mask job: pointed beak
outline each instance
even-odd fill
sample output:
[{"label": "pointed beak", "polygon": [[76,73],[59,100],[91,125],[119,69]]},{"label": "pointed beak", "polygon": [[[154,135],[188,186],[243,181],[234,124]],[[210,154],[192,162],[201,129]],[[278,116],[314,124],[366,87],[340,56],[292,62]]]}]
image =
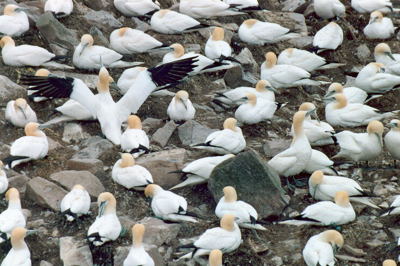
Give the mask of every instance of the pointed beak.
[{"label": "pointed beak", "polygon": [[25,119],[27,119],[27,116],[24,109],[22,107],[18,106],[18,108],[22,113]]},{"label": "pointed beak", "polygon": [[38,230],[27,230],[26,235],[27,236],[34,235],[38,233]]},{"label": "pointed beak", "polygon": [[328,99],[334,95],[336,93],[333,91],[329,91],[325,94],[324,99]]},{"label": "pointed beak", "polygon": [[107,206],[107,201],[103,201],[102,203],[101,201],[99,208],[99,212],[98,217],[104,216],[103,215],[105,210],[106,204]]},{"label": "pointed beak", "polygon": [[391,52],[386,52],[385,54],[394,61],[396,61],[396,60]]},{"label": "pointed beak", "polygon": [[16,12],[20,12],[29,11],[29,9],[27,8],[18,7],[20,8],[16,8],[15,11]]},{"label": "pointed beak", "polygon": [[392,128],[396,128],[397,126],[397,124],[395,123],[389,123],[389,127]]},{"label": "pointed beak", "polygon": [[112,81],[114,82],[111,82],[109,86],[110,86],[110,89],[117,90],[119,90],[119,88],[116,82]]},{"label": "pointed beak", "polygon": [[81,56],[83,52],[88,45],[87,43],[85,44],[84,44],[82,49],[79,55]]},{"label": "pointed beak", "polygon": [[267,87],[267,89],[276,93],[278,93],[278,91],[274,88],[272,86],[268,86],[270,87]]},{"label": "pointed beak", "polygon": [[38,128],[41,130],[46,129],[44,128],[49,128],[50,126],[51,125],[41,124],[40,124]]},{"label": "pointed beak", "polygon": [[187,111],[188,108],[187,105],[186,100],[182,100],[181,98],[181,101]]},{"label": "pointed beak", "polygon": [[383,140],[381,135],[377,133],[373,133],[378,137],[381,147],[383,147]]},{"label": "pointed beak", "polygon": [[310,115],[315,114],[315,109],[311,109],[313,110],[310,110],[306,112],[306,116],[312,116]]}]

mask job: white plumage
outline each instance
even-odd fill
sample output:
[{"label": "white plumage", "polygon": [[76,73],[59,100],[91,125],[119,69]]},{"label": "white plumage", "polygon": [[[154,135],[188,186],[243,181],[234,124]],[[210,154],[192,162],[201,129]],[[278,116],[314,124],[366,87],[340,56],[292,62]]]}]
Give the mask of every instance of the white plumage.
[{"label": "white plumage", "polygon": [[230,5],[225,3],[220,0],[181,0],[179,4],[179,12],[190,16],[194,18],[209,18],[218,16],[222,16],[239,15],[244,13],[238,12],[230,8]]},{"label": "white plumage", "polygon": [[142,31],[134,29],[128,27],[124,27],[119,29],[114,30],[110,35],[110,47],[117,52],[123,54],[128,54],[126,55],[137,53],[143,53],[155,48],[159,47],[163,45],[163,43],[157,40],[153,37],[146,33]]},{"label": "white plumage", "polygon": [[351,0],[351,5],[353,9],[360,13],[370,13],[374,11],[379,11],[383,13],[387,13],[392,12],[393,8],[393,6],[390,0]]},{"label": "white plumage", "polygon": [[258,0],[224,0],[224,2],[230,5],[234,5],[238,8],[242,10],[244,9],[253,10],[261,10],[261,8],[259,6]]},{"label": "white plumage", "polygon": [[0,18],[0,35],[5,35],[13,37],[17,37],[20,36],[29,30],[29,21],[28,17],[24,11],[24,9],[19,7],[15,5],[10,4],[5,6],[3,13],[4,13]]},{"label": "white plumage", "polygon": [[387,17],[383,17],[382,13],[379,11],[375,11],[371,13],[369,23],[363,30],[364,33],[368,39],[387,39],[391,37],[394,33],[395,29],[393,25],[393,23],[391,19]]},{"label": "white plumage", "polygon": [[392,54],[391,49],[386,43],[381,43],[377,45],[376,46],[374,50],[374,55],[375,61],[384,65],[384,67],[385,73],[388,73],[396,75],[400,75],[400,54]]},{"label": "white plumage", "polygon": [[0,194],[1,194],[5,193],[8,188],[8,184],[9,184],[6,173],[4,170],[4,166],[2,161],[0,159]]},{"label": "white plumage", "polygon": [[391,120],[389,126],[390,124],[391,130],[385,135],[384,140],[385,146],[394,160],[399,160],[400,158],[400,148],[399,150],[400,144],[400,120],[396,119],[392,120]]},{"label": "white plumage", "polygon": [[114,7],[124,15],[129,17],[134,16],[142,16],[149,15],[153,12],[160,9],[160,5],[157,1],[149,0],[114,0]]},{"label": "white plumage", "polygon": [[258,98],[254,93],[249,93],[246,95],[247,101],[239,106],[235,112],[235,117],[240,123],[245,124],[255,124],[265,120],[270,120],[273,116],[278,107],[277,103],[272,101],[266,100],[263,98]]},{"label": "white plumage", "polygon": [[26,227],[26,221],[24,216],[22,212],[20,198],[18,190],[14,188],[10,188],[6,193],[5,197],[8,202],[8,208],[1,213],[0,214],[0,234],[5,234],[7,238],[0,237],[0,244],[6,240],[10,237],[12,230],[18,227]]},{"label": "white plumage", "polygon": [[162,9],[153,14],[151,18],[150,24],[153,30],[160,33],[167,34],[179,34],[184,32],[202,27],[200,22],[189,16],[184,14],[179,13],[175,11],[166,9]]},{"label": "white plumage", "polygon": [[313,40],[313,46],[319,50],[319,51],[326,50],[333,50],[337,49],[337,47],[341,45],[343,41],[343,31],[339,25],[334,22],[330,22],[316,33]]},{"label": "white plumage", "polygon": [[230,44],[225,41],[224,40],[224,29],[220,27],[215,27],[212,33],[212,34],[207,41],[205,45],[205,55],[209,58],[214,60],[218,59],[223,60],[223,59],[231,56],[232,54],[232,49],[230,45]]},{"label": "white plumage", "polygon": [[28,104],[25,99],[21,98],[17,98],[19,99],[9,101],[7,104],[5,112],[5,118],[15,126],[20,127],[25,127],[26,124],[30,122],[37,122],[37,118],[36,114],[33,110]]},{"label": "white plumage", "polygon": [[136,158],[142,154],[149,151],[149,139],[145,131],[143,131],[141,121],[139,117],[134,115],[130,115],[127,120],[128,126],[121,136],[121,149],[126,152],[132,153],[133,157]]},{"label": "white plumage", "polygon": [[338,0],[315,0],[313,1],[314,5],[314,8],[316,15],[324,19],[329,19],[337,17],[343,17],[345,14],[345,6]]},{"label": "white plumage", "polygon": [[182,90],[178,91],[172,99],[167,109],[167,113],[170,119],[172,120],[181,122],[194,119],[195,113],[196,111],[192,103],[189,98],[189,94],[186,91]]},{"label": "white plumage", "polygon": [[53,13],[58,17],[63,17],[67,16],[71,14],[73,10],[73,1],[71,0],[47,0],[44,7],[44,11],[47,12],[49,12],[48,11]]},{"label": "white plumage", "polygon": [[137,224],[132,227],[132,229],[133,245],[132,245],[126,258],[123,263],[123,266],[154,266],[155,264],[153,260],[149,254],[147,253],[142,244],[143,238],[144,233],[145,229],[144,225],[140,224]]},{"label": "white plumage", "polygon": [[384,93],[392,89],[396,86],[400,84],[400,76],[390,74],[385,72],[385,66],[380,63],[370,63],[363,68],[358,74],[355,81],[355,86],[369,93]]},{"label": "white plumage", "polygon": [[329,99],[332,96],[338,93],[340,93],[344,94],[345,98],[347,99],[348,103],[358,103],[363,104],[376,97],[375,94],[373,97],[369,97],[368,93],[361,89],[356,87],[349,87],[343,88],[343,86],[339,83],[332,83],[329,87],[325,96],[325,99]]},{"label": "white plumage", "polygon": [[381,216],[393,215],[397,215],[400,214],[400,195],[397,195],[393,201],[390,205],[390,207],[385,210],[385,211]]},{"label": "white plumage", "polygon": [[327,157],[324,153],[318,150],[312,149],[310,160],[308,162],[304,170],[304,171],[308,173],[312,173],[317,170],[320,170],[328,174],[337,174],[333,167],[334,162]]},{"label": "white plumage", "polygon": [[12,247],[5,258],[3,260],[1,264],[1,266],[31,266],[32,264],[30,257],[30,253],[29,249],[24,240],[24,239],[26,235],[27,231],[25,228],[21,227],[17,227],[12,231],[11,242]]},{"label": "white plumage", "polygon": [[75,185],[70,192],[65,195],[60,204],[60,208],[62,213],[66,216],[67,220],[71,222],[83,215],[85,215],[89,213],[90,206],[91,202],[89,193],[85,189],[82,185]]}]

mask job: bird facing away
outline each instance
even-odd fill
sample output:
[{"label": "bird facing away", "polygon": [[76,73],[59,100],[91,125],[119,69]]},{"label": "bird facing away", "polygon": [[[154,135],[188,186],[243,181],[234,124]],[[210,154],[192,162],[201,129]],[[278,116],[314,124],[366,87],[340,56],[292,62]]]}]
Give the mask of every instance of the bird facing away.
[{"label": "bird facing away", "polygon": [[5,197],[7,202],[8,200],[8,205],[7,209],[3,211],[0,215],[0,243],[4,242],[11,236],[12,230],[18,227],[26,227],[26,222],[25,217],[22,212],[20,196],[19,191],[15,188],[11,188],[6,191]]},{"label": "bird facing away", "polygon": [[28,247],[26,244],[24,239],[28,232],[28,230],[22,227],[17,227],[12,230],[11,236],[11,243],[12,247],[5,258],[4,258],[0,266],[31,266],[32,264],[30,257],[31,255]]},{"label": "bird facing away", "polygon": [[190,16],[194,18],[208,18],[220,16],[227,16],[238,15],[245,14],[242,12],[238,12],[237,9],[233,8],[228,4],[221,1],[209,0],[182,0],[179,4],[179,12]]},{"label": "bird facing away", "polygon": [[142,128],[142,124],[140,118],[135,115],[130,115],[127,120],[127,126],[126,130],[122,133],[121,140],[121,149],[126,152],[128,152],[132,154],[135,159],[144,153],[149,152],[149,139],[146,133]]},{"label": "bird facing away", "polygon": [[343,31],[341,27],[336,23],[334,22],[330,22],[316,33],[313,40],[313,45],[317,51],[317,53],[326,50],[335,50],[342,44],[343,40]]},{"label": "bird facing away", "polygon": [[152,15],[150,23],[152,29],[157,32],[165,34],[179,34],[188,32],[206,27],[208,27],[208,25],[201,24],[200,22],[193,18],[189,16],[172,10],[166,9],[161,9]]},{"label": "bird facing away", "polygon": [[70,15],[72,13],[73,9],[73,1],[71,0],[47,0],[44,7],[44,11],[53,13],[57,18],[65,17]]},{"label": "bird facing away", "polygon": [[149,16],[153,13],[160,9],[160,5],[158,1],[148,0],[114,0],[114,4],[115,8],[125,16],[129,17],[136,16],[145,16],[145,17]]},{"label": "bird facing away", "polygon": [[400,149],[398,148],[400,144],[400,120],[396,119],[390,121],[389,125],[391,128],[389,132],[385,135],[384,140],[385,146],[394,160],[400,160]]},{"label": "bird facing away", "polygon": [[0,35],[7,35],[12,37],[16,37],[20,36],[29,30],[29,21],[28,17],[25,12],[26,9],[20,7],[16,5],[10,4],[4,7],[3,14],[0,18]]},{"label": "bird facing away", "polygon": [[60,204],[61,213],[66,217],[67,221],[71,222],[74,221],[80,217],[89,213],[90,206],[91,202],[90,195],[82,185],[77,184],[73,186],[71,191],[65,195]]},{"label": "bird facing away", "polygon": [[0,159],[0,194],[2,194],[6,192],[8,188],[8,184],[9,184],[6,172],[4,170],[4,165],[2,161]]},{"label": "bird facing away", "polygon": [[149,254],[148,254],[144,248],[142,243],[145,230],[145,226],[141,224],[135,224],[132,228],[132,241],[133,243],[126,258],[123,263],[123,266],[154,266],[155,264],[153,260]]},{"label": "bird facing away", "polygon": [[123,54],[127,55],[137,53],[143,53],[155,48],[159,47],[163,45],[163,43],[157,40],[153,37],[147,34],[142,31],[134,29],[128,27],[124,27],[119,29],[114,30],[110,35],[110,47],[117,52]]},{"label": "bird facing away", "polygon": [[209,255],[209,266],[223,266],[222,261],[222,257],[223,253],[219,249],[215,249],[211,251]]}]

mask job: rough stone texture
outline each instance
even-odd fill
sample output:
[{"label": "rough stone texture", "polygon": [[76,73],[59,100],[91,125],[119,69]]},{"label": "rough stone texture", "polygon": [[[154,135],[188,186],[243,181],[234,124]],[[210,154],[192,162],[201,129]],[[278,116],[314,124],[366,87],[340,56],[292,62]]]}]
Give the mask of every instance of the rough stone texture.
[{"label": "rough stone texture", "polygon": [[105,153],[110,151],[113,147],[113,144],[109,141],[98,136],[94,136],[86,140],[83,145],[87,147],[81,150],[72,157],[72,159],[97,159]]},{"label": "rough stone texture", "polygon": [[74,237],[61,237],[59,242],[60,248],[60,257],[64,264],[64,266],[91,266],[93,265],[91,253],[89,247],[84,240],[78,240]]},{"label": "rough stone texture", "polygon": [[112,14],[103,10],[99,11],[95,11],[91,10],[84,15],[84,19],[86,20],[88,24],[93,25],[99,27],[103,30],[108,30],[111,28],[118,28],[123,26]]},{"label": "rough stone texture", "polygon": [[303,37],[294,38],[287,41],[294,46],[296,48],[302,49],[312,44],[313,40],[313,37],[311,36],[301,36]]},{"label": "rough stone texture", "polygon": [[67,193],[64,189],[49,181],[41,177],[35,177],[28,182],[26,192],[26,196],[32,200],[33,200],[38,204],[51,209],[55,211],[60,211],[60,203],[62,199]]},{"label": "rough stone texture", "polygon": [[255,151],[248,151],[239,154],[234,158],[223,162],[215,167],[208,182],[208,187],[217,203],[223,195],[222,189],[226,186],[233,186],[237,190],[238,198],[254,206],[261,218],[280,215],[283,209],[287,204],[283,197],[284,192],[281,186],[279,177],[260,157]]},{"label": "rough stone texture", "polygon": [[112,2],[105,0],[94,0],[96,1],[90,0],[83,0],[83,3],[90,8],[94,10],[103,10],[107,8],[110,4]]},{"label": "rough stone texture", "polygon": [[144,167],[149,170],[152,175],[155,184],[161,185],[164,189],[167,189],[179,183],[180,183],[180,174],[169,174],[169,172],[178,170],[183,168],[183,164],[185,160],[186,150],[181,148],[177,149],[168,150],[147,154],[142,156],[138,158],[136,162],[140,165]]},{"label": "rough stone texture", "polygon": [[102,161],[98,159],[69,159],[66,164],[66,168],[69,170],[78,170],[82,171],[85,170],[90,172],[94,174],[99,171],[103,170],[104,165]]},{"label": "rough stone texture", "polygon": [[210,128],[199,123],[193,120],[190,120],[178,127],[178,134],[181,141],[183,145],[189,145],[193,144],[202,143],[206,140],[207,136],[213,132],[217,131],[217,129],[210,129]]},{"label": "rough stone texture", "polygon": [[[165,265],[165,262],[163,258],[155,245],[146,245],[145,243],[144,247],[145,249],[152,258],[155,264],[155,266],[161,266]],[[121,246],[116,248],[114,257],[114,261],[115,265],[123,265],[124,260],[125,260],[129,253],[130,247],[131,246]],[[147,235],[143,236],[146,237],[146,236]]]},{"label": "rough stone texture", "polygon": [[245,48],[241,50],[239,54],[236,57],[235,55],[235,59],[239,61],[241,65],[244,69],[246,71],[248,71],[252,73],[258,73],[259,71],[259,66],[257,62],[255,60],[250,50],[246,47]]},{"label": "rough stone texture", "polygon": [[103,185],[97,177],[88,171],[81,171],[69,170],[67,171],[63,171],[56,173],[51,174],[49,178],[69,190],[71,190],[74,185],[79,184],[83,186],[93,198],[97,198],[100,193],[106,191]]},{"label": "rough stone texture", "polygon": [[175,130],[177,126],[174,122],[174,121],[170,120],[172,121],[167,122],[164,126],[158,129],[153,135],[151,139],[151,141],[158,144],[162,147],[165,147],[168,141],[172,135]]},{"label": "rough stone texture", "polygon": [[272,140],[265,141],[267,142],[263,145],[263,150],[266,156],[271,158],[273,157],[282,151],[286,149],[290,146],[291,142],[291,140],[287,139],[272,139]]},{"label": "rough stone texture", "polygon": [[40,266],[53,266],[53,264],[46,261],[42,260],[39,265]]},{"label": "rough stone texture", "polygon": [[89,137],[90,135],[87,133],[85,133],[80,125],[76,123],[66,123],[64,126],[63,138],[61,139],[65,142],[69,143],[74,142],[78,142]]},{"label": "rough stone texture", "polygon": [[228,86],[231,88],[235,88],[242,85],[243,83],[243,72],[241,67],[239,66],[235,66],[227,70],[224,76],[224,80],[227,86]]},{"label": "rough stone texture", "polygon": [[98,28],[96,26],[92,26],[89,31],[89,32],[93,37],[98,45],[102,45],[108,47],[109,47],[110,44],[108,38],[104,36],[103,32]]},{"label": "rough stone texture", "polygon": [[261,20],[265,21],[279,24],[282,26],[289,28],[293,30],[296,30],[304,36],[307,36],[308,34],[307,26],[305,22],[305,18],[303,14],[296,13],[290,12],[270,12],[261,11],[256,13],[261,17]]},{"label": "rough stone texture", "polygon": [[19,174],[8,179],[9,183],[9,187],[13,187],[17,189],[21,194],[24,194],[26,190],[26,186],[27,184],[30,180],[30,178],[23,174]]},{"label": "rough stone texture", "polygon": [[362,62],[366,63],[370,61],[371,56],[371,52],[366,44],[362,44],[357,47],[356,52],[357,58]]},{"label": "rough stone texture", "polygon": [[9,101],[20,97],[24,97],[26,95],[26,91],[24,88],[10,80],[7,76],[0,75],[0,104],[5,105]]},{"label": "rough stone texture", "polygon": [[282,11],[288,11],[292,12],[296,10],[299,7],[305,3],[305,1],[303,0],[287,0],[282,3],[283,5]]},{"label": "rough stone texture", "polygon": [[142,126],[144,131],[148,134],[152,133],[153,132],[160,127],[161,127],[162,123],[162,121],[161,119],[153,118],[149,117],[142,121]]},{"label": "rough stone texture", "polygon": [[63,147],[60,143],[56,141],[49,137],[47,137],[49,146],[48,149],[50,153],[52,151]]},{"label": "rough stone texture", "polygon": [[174,223],[168,224],[161,220],[156,218],[146,217],[141,220],[137,223],[144,224],[146,229],[145,234],[143,241],[144,243],[157,246],[161,246],[163,244],[169,244],[173,240],[174,240],[179,232],[181,225]]}]

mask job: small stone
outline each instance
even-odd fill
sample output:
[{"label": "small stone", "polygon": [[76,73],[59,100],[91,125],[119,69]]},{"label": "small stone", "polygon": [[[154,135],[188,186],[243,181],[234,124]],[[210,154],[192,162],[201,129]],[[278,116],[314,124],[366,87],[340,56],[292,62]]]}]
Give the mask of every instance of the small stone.
[{"label": "small stone", "polygon": [[235,88],[241,86],[243,78],[242,79],[243,73],[242,68],[238,65],[228,69],[225,73],[224,78],[224,80],[227,86],[231,88]]},{"label": "small stone", "polygon": [[56,150],[60,148],[63,148],[63,146],[58,142],[49,137],[47,137],[48,142],[49,146],[48,150],[51,151]]},{"label": "small stone", "polygon": [[173,240],[175,240],[177,235],[179,232],[181,225],[174,223],[168,224],[159,219],[150,217],[146,217],[137,223],[143,224],[146,228],[145,235],[143,242],[149,244],[157,246],[161,246],[163,244],[169,244]]},{"label": "small stone", "polygon": [[13,187],[17,189],[21,194],[24,194],[26,190],[26,186],[27,184],[30,180],[30,178],[23,174],[19,174],[8,179],[9,183],[9,187]]},{"label": "small stone", "polygon": [[265,252],[269,249],[269,244],[265,243],[257,242],[253,240],[250,238],[248,238],[248,244],[254,253],[255,252],[257,254]]},{"label": "small stone", "polygon": [[185,123],[178,127],[178,134],[181,141],[183,145],[188,145],[202,143],[206,140],[207,136],[213,132],[217,131],[217,129],[210,129],[210,128],[199,123],[193,120],[190,120],[185,122]]},{"label": "small stone", "polygon": [[365,259],[357,258],[345,255],[340,255],[336,254],[335,257],[342,261],[357,262],[364,263],[368,262]]},{"label": "small stone", "polygon": [[276,266],[281,266],[283,265],[283,261],[281,257],[276,256],[271,259],[271,263],[275,264],[273,265]]},{"label": "small stone", "polygon": [[8,101],[13,100],[20,97],[25,97],[26,95],[26,91],[24,88],[10,80],[7,76],[0,75],[0,104],[4,105],[5,106],[6,105]]},{"label": "small stone", "polygon": [[271,140],[267,140],[265,144],[263,146],[263,150],[266,156],[270,158],[274,157],[276,155],[289,147],[291,143],[291,140],[287,139],[275,139],[275,138]]},{"label": "small stone", "polygon": [[312,44],[313,40],[313,37],[311,36],[301,36],[303,37],[294,38],[287,41],[294,46],[296,48],[302,49],[303,48]]},{"label": "small stone", "polygon": [[201,50],[201,46],[198,44],[185,44],[185,51],[188,52],[192,52],[199,53]]},{"label": "small stone", "polygon": [[32,214],[30,210],[26,209],[22,209],[23,217],[24,215],[26,221],[28,218],[32,216]]},{"label": "small stone", "polygon": [[106,0],[83,0],[83,3],[90,8],[94,10],[103,10],[110,6],[110,2]]},{"label": "small stone", "polygon": [[135,29],[140,30],[145,32],[149,30],[151,30],[151,26],[150,25],[135,17],[132,17],[132,19],[135,23],[136,25]]},{"label": "small stone", "polygon": [[292,12],[296,10],[299,7],[305,3],[305,1],[303,0],[287,0],[282,3],[283,5],[282,11],[288,11]]},{"label": "small stone", "polygon": [[123,26],[121,22],[120,22],[110,13],[104,10],[96,11],[90,10],[92,11],[87,12],[83,17],[89,25],[94,25],[98,27],[99,27],[103,30],[108,31],[111,29],[119,28]]},{"label": "small stone", "polygon": [[85,170],[90,172],[94,174],[102,170],[104,166],[102,161],[98,159],[71,159],[67,161],[66,166],[68,170],[76,170],[81,171]]},{"label": "small stone", "polygon": [[63,136],[62,139],[63,141],[68,143],[75,142],[79,142],[80,140],[88,138],[90,135],[84,132],[83,131],[82,127],[79,124],[75,123],[66,123],[64,126]]},{"label": "small stone", "polygon": [[49,262],[43,260],[41,261],[40,262],[39,266],[53,266],[53,264]]},{"label": "small stone", "polygon": [[153,118],[146,118],[142,123],[143,130],[148,134],[152,133],[162,125],[162,121],[161,119]]},{"label": "small stone", "polygon": [[364,256],[368,254],[366,253],[361,249],[356,248],[349,246],[351,245],[346,244],[343,246],[343,250],[350,254],[354,256]]},{"label": "small stone", "polygon": [[67,236],[60,238],[60,258],[63,262],[65,266],[74,266],[78,265],[83,266],[92,266],[93,264],[92,259],[92,255],[90,251],[89,247],[84,240],[78,240],[74,237]]},{"label": "small stone", "polygon": [[367,45],[365,44],[360,44],[356,49],[356,55],[359,60],[363,63],[369,62],[370,60],[371,53]]},{"label": "small stone", "polygon": [[167,122],[163,127],[158,129],[153,135],[151,139],[151,141],[158,144],[162,147],[165,147],[168,141],[172,135],[175,130],[177,126],[174,122],[174,121],[170,120],[172,121]]},{"label": "small stone", "polygon": [[65,190],[53,183],[41,177],[35,177],[28,182],[26,192],[26,196],[40,205],[46,207],[50,208],[55,211],[60,211],[60,203],[63,198],[67,193]]},{"label": "small stone", "polygon": [[235,57],[236,60],[238,60],[246,72],[247,71],[254,73],[257,73],[259,70],[259,66],[257,62],[255,60],[250,50],[246,47],[247,48],[242,49],[240,53],[236,56]]},{"label": "small stone", "polygon": [[385,244],[385,243],[377,239],[374,239],[374,240],[366,242],[366,244],[367,246],[372,248],[376,248]]},{"label": "small stone", "polygon": [[98,45],[102,45],[106,47],[109,47],[110,45],[108,38],[106,38],[101,30],[95,26],[92,26],[89,31],[89,32],[93,37]]},{"label": "small stone", "polygon": [[93,136],[85,141],[83,145],[87,147],[83,149],[74,155],[73,155],[72,159],[97,159],[103,155],[104,154],[108,152],[113,149],[113,144],[109,141],[98,136]]}]

